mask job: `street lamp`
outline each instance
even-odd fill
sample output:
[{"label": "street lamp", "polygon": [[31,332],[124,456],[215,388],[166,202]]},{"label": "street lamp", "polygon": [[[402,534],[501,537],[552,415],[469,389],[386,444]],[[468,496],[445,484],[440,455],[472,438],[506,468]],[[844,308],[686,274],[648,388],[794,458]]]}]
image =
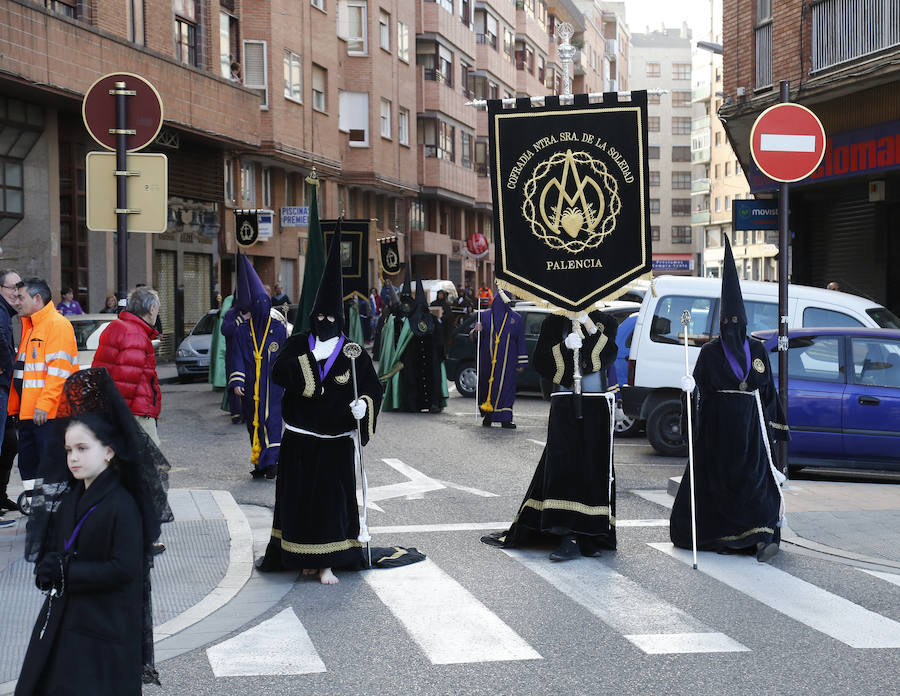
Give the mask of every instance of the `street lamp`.
[{"label": "street lamp", "polygon": [[707,41],[699,41],[695,44],[697,48],[708,51],[715,54],[722,55],[723,53],[723,48],[721,44],[713,42]]}]

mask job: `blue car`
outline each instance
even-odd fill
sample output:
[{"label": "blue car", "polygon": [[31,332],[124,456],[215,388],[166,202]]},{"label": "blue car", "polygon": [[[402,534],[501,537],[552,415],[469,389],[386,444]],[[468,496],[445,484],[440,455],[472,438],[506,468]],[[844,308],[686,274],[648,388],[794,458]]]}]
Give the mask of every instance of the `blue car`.
[{"label": "blue car", "polygon": [[[789,447],[789,468],[794,471],[807,466],[855,469],[874,469],[900,471],[900,330],[839,327],[791,329],[789,333],[788,368],[789,381],[788,402],[788,423],[792,432]],[[761,331],[752,334],[767,346],[776,382],[778,373],[777,331]]]}]

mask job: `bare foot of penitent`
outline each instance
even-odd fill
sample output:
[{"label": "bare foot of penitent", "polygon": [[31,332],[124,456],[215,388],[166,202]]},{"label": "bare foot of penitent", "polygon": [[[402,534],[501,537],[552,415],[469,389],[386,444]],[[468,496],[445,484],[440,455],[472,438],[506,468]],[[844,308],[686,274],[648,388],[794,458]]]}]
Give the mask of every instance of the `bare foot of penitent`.
[{"label": "bare foot of penitent", "polygon": [[328,585],[333,584],[337,584],[339,581],[337,577],[332,572],[331,568],[324,568],[319,570],[320,583]]},{"label": "bare foot of penitent", "polygon": [[302,575],[309,576],[318,574],[319,571],[316,569],[302,569]]}]

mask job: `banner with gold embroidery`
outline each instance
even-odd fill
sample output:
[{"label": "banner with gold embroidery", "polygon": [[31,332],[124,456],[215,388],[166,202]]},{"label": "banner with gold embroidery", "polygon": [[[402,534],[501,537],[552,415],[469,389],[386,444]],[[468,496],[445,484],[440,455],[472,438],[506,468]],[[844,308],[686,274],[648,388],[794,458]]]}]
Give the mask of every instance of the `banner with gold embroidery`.
[{"label": "banner with gold embroidery", "polygon": [[405,265],[401,262],[398,244],[397,236],[392,236],[378,239],[380,268],[382,275],[394,276],[400,273]]},{"label": "banner with gold embroidery", "polygon": [[[343,220],[341,222],[341,251],[342,281],[345,301],[355,297],[368,300],[370,288],[368,274],[368,255],[370,220],[366,219]],[[320,223],[325,243],[325,248],[329,249],[338,221],[337,219],[322,219]]]},{"label": "banner with gold embroidery", "polygon": [[649,205],[647,103],[646,91],[633,91],[629,100],[620,100],[615,93],[603,94],[603,102],[591,103],[586,94],[574,95],[574,104],[561,106],[558,97],[546,97],[544,106],[532,106],[528,98],[518,99],[514,108],[503,108],[501,100],[489,100],[490,164],[494,218],[495,273],[498,284],[520,295],[575,315],[599,301],[612,299],[623,293],[629,283],[652,272]]}]

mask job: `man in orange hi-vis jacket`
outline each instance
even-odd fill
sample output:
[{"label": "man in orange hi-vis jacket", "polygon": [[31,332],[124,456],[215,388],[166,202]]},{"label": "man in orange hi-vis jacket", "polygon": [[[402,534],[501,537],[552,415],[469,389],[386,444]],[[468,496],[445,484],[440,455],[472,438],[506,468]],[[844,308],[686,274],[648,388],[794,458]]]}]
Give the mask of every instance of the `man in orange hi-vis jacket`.
[{"label": "man in orange hi-vis jacket", "polygon": [[[50,430],[48,423],[57,416],[63,385],[67,377],[79,369],[77,346],[73,327],[69,320],[56,311],[48,284],[40,278],[28,278],[16,284],[20,305],[19,313],[22,318],[22,334],[13,374],[13,387],[9,393],[8,414],[18,417],[17,431],[19,440],[19,468],[23,481],[36,478],[44,447]],[[42,471],[39,475],[48,480],[62,480],[65,475],[65,462],[60,462],[60,472]]]}]

